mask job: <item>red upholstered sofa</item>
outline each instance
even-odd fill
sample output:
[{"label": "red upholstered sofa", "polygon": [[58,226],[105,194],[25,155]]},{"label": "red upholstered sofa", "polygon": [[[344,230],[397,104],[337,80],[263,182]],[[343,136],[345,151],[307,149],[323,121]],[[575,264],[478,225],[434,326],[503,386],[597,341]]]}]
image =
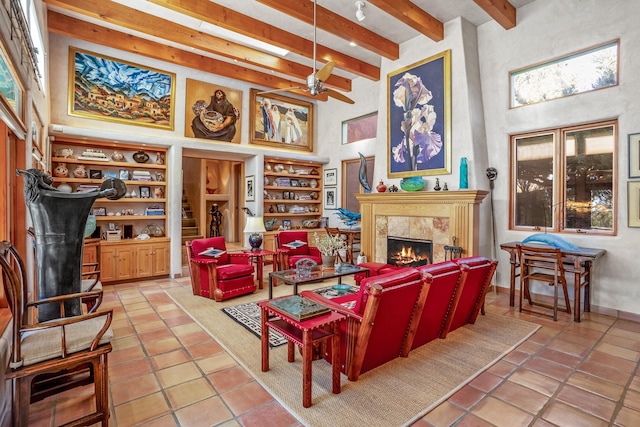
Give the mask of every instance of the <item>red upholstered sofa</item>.
[{"label": "red upholstered sofa", "polygon": [[[319,302],[347,316],[347,321],[342,323],[340,356],[342,361],[341,369],[351,381],[356,381],[359,375],[398,357],[407,357],[411,339],[407,334],[416,328],[410,323],[416,320],[414,314],[418,308],[419,301],[424,300],[424,283],[416,269],[404,268],[382,275],[363,279],[358,293],[333,299],[327,299],[312,291],[303,291],[300,295]],[[331,360],[332,346],[326,346],[325,359]],[[350,309],[340,304],[356,304]]]},{"label": "red upholstered sofa", "polygon": [[198,254],[210,248],[220,249],[226,251],[225,237],[214,237],[194,240],[186,242],[187,254],[192,285],[194,295],[198,295],[219,301],[254,292],[256,288],[254,277],[254,268],[248,255],[243,253],[225,253],[217,257],[206,256]]}]

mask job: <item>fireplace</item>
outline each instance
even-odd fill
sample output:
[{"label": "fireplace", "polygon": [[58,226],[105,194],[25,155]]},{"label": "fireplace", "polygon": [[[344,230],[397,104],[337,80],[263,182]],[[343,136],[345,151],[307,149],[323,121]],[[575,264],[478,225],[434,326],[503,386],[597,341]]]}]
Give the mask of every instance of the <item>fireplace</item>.
[{"label": "fireplace", "polygon": [[387,263],[395,266],[408,267],[417,267],[423,265],[430,264],[433,257],[433,243],[431,240],[402,237],[387,236]]}]

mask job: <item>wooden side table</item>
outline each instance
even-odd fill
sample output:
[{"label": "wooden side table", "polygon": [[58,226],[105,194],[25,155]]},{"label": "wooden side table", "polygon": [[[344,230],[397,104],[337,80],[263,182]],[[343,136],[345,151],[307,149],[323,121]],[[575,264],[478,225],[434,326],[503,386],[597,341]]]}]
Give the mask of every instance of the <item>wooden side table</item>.
[{"label": "wooden side table", "polygon": [[[269,300],[258,302],[261,312],[262,371],[266,373],[269,369],[269,327],[279,332],[287,339],[288,351],[288,362],[295,362],[295,349],[294,344],[300,347],[302,352],[303,407],[307,408],[312,405],[312,364],[314,344],[325,342],[332,339],[332,391],[335,395],[341,392],[340,379],[340,324],[346,317],[340,313],[331,312],[306,320],[298,321],[270,308],[268,304]],[[269,316],[276,316],[270,320],[269,320]]]},{"label": "wooden side table", "polygon": [[256,264],[256,275],[258,283],[258,288],[263,290],[263,277],[264,265],[265,257],[272,256],[272,262],[275,270],[277,259],[277,252],[269,250],[263,249],[258,250],[254,251],[250,249],[243,249],[242,252],[248,255]]}]

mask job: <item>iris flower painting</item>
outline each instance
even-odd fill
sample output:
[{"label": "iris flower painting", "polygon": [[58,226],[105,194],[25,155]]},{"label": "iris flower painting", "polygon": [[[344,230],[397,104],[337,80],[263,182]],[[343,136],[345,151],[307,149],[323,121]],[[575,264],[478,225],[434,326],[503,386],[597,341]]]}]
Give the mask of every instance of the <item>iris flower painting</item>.
[{"label": "iris flower painting", "polygon": [[450,50],[392,73],[388,75],[389,92],[389,122],[388,126],[389,170],[389,177],[402,177],[450,173],[450,98]]}]

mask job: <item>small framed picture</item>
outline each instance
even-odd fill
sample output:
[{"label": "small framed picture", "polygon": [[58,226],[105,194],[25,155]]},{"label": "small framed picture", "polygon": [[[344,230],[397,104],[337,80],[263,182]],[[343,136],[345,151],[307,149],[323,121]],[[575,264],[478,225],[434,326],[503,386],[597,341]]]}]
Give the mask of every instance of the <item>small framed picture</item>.
[{"label": "small framed picture", "polygon": [[277,211],[277,213],[286,213],[286,205],[284,204],[278,204],[276,205]]},{"label": "small framed picture", "polygon": [[104,207],[94,207],[92,210],[92,214],[95,216],[106,216],[106,208]]},{"label": "small framed picture", "polygon": [[299,187],[300,185],[299,181],[296,179],[291,179],[290,182],[290,186],[293,187]]},{"label": "small framed picture", "polygon": [[291,220],[287,219],[284,219],[282,222],[282,226],[284,230],[291,230]]},{"label": "small framed picture", "polygon": [[337,189],[335,188],[324,188],[324,195],[323,200],[325,209],[335,209],[336,207],[336,201],[337,195],[336,193]]},{"label": "small framed picture", "polygon": [[255,176],[248,176],[246,177],[245,178],[245,201],[255,201]]},{"label": "small framed picture", "polygon": [[140,193],[140,198],[150,198],[150,187],[148,186],[141,186],[139,187]]},{"label": "small framed picture", "polygon": [[123,169],[119,171],[119,179],[124,180],[129,180],[129,171],[124,169]]},{"label": "small framed picture", "polygon": [[100,170],[90,170],[89,173],[89,178],[92,179],[102,179],[102,171]]},{"label": "small framed picture", "polygon": [[105,179],[108,178],[118,178],[118,176],[116,172],[113,172],[105,171],[103,175]]},{"label": "small framed picture", "polygon": [[331,169],[325,169],[324,172],[324,185],[327,186],[333,186],[337,185],[337,171],[336,167]]}]

